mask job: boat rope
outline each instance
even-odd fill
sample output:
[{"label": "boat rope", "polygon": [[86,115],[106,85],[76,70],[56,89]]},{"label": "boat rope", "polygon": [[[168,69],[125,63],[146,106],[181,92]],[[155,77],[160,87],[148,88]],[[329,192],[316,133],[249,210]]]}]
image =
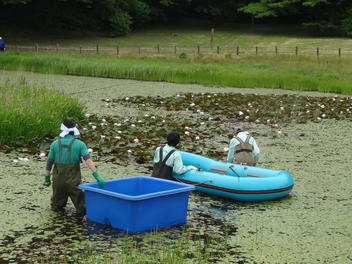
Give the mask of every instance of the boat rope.
[{"label": "boat rope", "polygon": [[[210,183],[214,182],[210,179],[207,180],[203,182],[197,183],[192,183],[192,185],[196,186],[201,185],[208,182]],[[182,183],[185,183],[183,181],[178,179],[179,178],[175,178],[176,180]]]}]

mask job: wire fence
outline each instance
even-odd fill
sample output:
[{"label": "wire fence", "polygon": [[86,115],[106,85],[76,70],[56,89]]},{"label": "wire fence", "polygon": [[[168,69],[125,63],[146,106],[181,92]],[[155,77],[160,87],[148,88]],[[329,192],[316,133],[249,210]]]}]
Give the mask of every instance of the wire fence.
[{"label": "wire fence", "polygon": [[256,46],[252,47],[246,46],[225,47],[217,46],[213,48],[199,46],[193,47],[179,47],[175,45],[163,47],[159,45],[152,47],[127,47],[123,46],[107,47],[97,45],[93,47],[86,47],[82,46],[78,47],[63,47],[58,45],[50,46],[43,46],[36,44],[32,46],[16,45],[8,45],[6,49],[19,52],[29,52],[77,54],[88,55],[92,54],[99,55],[114,55],[118,56],[123,55],[156,55],[160,54],[164,55],[171,54],[178,55],[182,54],[195,55],[233,55],[237,56],[250,55],[254,55],[258,56],[263,55],[293,55],[297,56],[301,55],[308,56],[329,56],[344,57],[352,55],[352,49],[341,49],[343,48],[330,49],[293,46],[295,47],[279,46],[270,46],[266,47],[262,46]]}]

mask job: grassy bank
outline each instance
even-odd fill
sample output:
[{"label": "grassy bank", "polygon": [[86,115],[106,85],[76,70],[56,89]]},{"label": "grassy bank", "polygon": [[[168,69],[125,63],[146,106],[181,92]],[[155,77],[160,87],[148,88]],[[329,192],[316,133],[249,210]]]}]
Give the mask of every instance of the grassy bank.
[{"label": "grassy bank", "polygon": [[82,117],[83,113],[83,106],[79,104],[77,99],[64,95],[64,93],[56,90],[51,90],[44,87],[27,85],[25,81],[23,80],[16,83],[7,82],[0,86],[0,144],[7,144],[27,142],[56,132],[60,123],[67,118],[71,118],[75,120]]},{"label": "grassy bank", "polygon": [[7,70],[22,70],[42,73],[86,76],[130,79],[152,81],[164,81],[178,83],[196,83],[208,86],[253,88],[253,87],[276,88],[304,91],[314,91],[347,94],[352,93],[350,72],[352,61],[334,58],[323,58],[319,59],[310,57],[281,55],[277,56],[234,57],[228,56],[223,57],[201,56],[191,57],[186,55],[182,58],[173,56],[167,57],[128,57],[96,56],[81,56],[77,55],[22,53],[7,52],[0,57],[0,68]]}]

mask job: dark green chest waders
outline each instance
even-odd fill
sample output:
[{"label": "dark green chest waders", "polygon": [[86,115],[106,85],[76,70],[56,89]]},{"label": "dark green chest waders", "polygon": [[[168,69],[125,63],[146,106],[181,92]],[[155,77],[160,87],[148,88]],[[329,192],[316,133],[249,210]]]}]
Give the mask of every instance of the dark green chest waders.
[{"label": "dark green chest waders", "polygon": [[[80,164],[72,164],[72,146],[75,139],[73,138],[68,145],[63,145],[60,138],[58,141],[59,150],[58,163],[55,162],[52,174],[53,176],[53,195],[51,199],[51,205],[53,210],[57,211],[61,211],[66,205],[69,196],[76,209],[77,214],[84,215],[85,213],[85,206],[84,195],[82,190],[78,189],[77,185],[81,183],[81,177]],[[63,148],[67,148],[67,164],[62,164],[62,152]]]},{"label": "dark green chest waders", "polygon": [[250,166],[255,166],[253,152],[253,147],[249,142],[250,136],[249,134],[246,138],[246,140],[244,141],[240,138],[236,136],[235,137],[239,142],[239,143],[235,148],[235,152],[234,159],[233,163],[238,164],[240,164]]},{"label": "dark green chest waders", "polygon": [[173,167],[168,166],[167,167],[166,162],[169,158],[175,151],[175,149],[170,151],[166,156],[164,160],[163,159],[163,147],[160,147],[159,158],[159,162],[155,163],[153,166],[152,178],[153,177],[165,179],[169,179],[168,180],[172,179],[172,173]]}]

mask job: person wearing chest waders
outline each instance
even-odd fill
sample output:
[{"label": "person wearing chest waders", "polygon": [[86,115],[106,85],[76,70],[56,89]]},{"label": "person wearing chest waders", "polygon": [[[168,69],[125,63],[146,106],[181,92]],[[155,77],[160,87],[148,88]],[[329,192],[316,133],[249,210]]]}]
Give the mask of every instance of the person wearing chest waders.
[{"label": "person wearing chest waders", "polygon": [[176,150],[176,147],[180,141],[180,134],[176,132],[172,132],[167,135],[167,145],[161,146],[156,149],[153,161],[153,169],[152,176],[157,178],[161,178],[171,180],[172,178],[172,172],[175,172],[177,174],[182,174],[190,170],[197,170],[197,168],[191,165],[189,166],[184,166],[183,163],[180,152]]},{"label": "person wearing chest waders", "polygon": [[44,178],[44,186],[51,186],[50,173],[52,170],[52,186],[53,192],[51,200],[51,209],[58,212],[63,212],[69,196],[76,209],[76,214],[79,216],[85,216],[85,204],[83,191],[76,187],[81,183],[81,172],[80,167],[81,157],[92,172],[92,175],[97,181],[102,188],[105,184],[105,181],[100,176],[95,165],[91,159],[86,144],[75,137],[80,135],[79,131],[71,120],[66,120],[60,125],[61,132],[58,139],[53,142],[50,147],[50,151],[48,155],[47,163]]},{"label": "person wearing chest waders", "polygon": [[232,163],[250,166],[255,166],[259,159],[260,150],[254,138],[248,132],[241,129],[237,129],[234,134],[234,136],[231,140],[229,145],[229,149],[227,158],[227,162]]}]

